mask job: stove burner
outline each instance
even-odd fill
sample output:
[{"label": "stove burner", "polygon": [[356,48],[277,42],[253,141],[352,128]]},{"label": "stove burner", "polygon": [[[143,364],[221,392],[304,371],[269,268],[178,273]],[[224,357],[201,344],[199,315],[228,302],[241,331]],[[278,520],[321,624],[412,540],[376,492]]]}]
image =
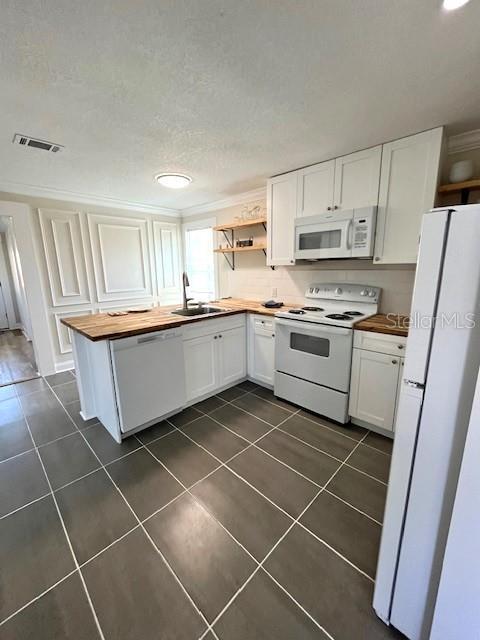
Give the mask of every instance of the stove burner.
[{"label": "stove burner", "polygon": [[305,314],[305,311],[302,309],[292,309],[288,311],[288,313],[297,315],[301,315]]},{"label": "stove burner", "polygon": [[341,314],[333,313],[325,316],[325,317],[330,319],[337,320],[346,321],[351,320],[351,316],[345,314]]},{"label": "stove burner", "polygon": [[324,311],[324,309],[320,307],[314,306],[306,306],[301,309],[305,311],[316,312],[320,312]]},{"label": "stove burner", "polygon": [[365,315],[361,312],[357,311],[346,311],[344,312],[346,315],[353,316],[360,316]]}]

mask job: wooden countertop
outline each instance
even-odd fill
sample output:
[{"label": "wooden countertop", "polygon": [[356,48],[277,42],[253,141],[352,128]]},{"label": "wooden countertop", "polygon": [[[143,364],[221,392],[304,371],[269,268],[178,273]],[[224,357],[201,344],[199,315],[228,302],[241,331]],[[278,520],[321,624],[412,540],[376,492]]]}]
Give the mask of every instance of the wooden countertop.
[{"label": "wooden countertop", "polygon": [[[279,309],[267,309],[257,301],[244,300],[229,298],[210,303],[225,310],[221,313],[218,313],[187,317],[172,315],[172,311],[180,307],[175,305],[160,307],[155,307],[148,311],[141,313],[131,313],[127,315],[113,316],[104,313],[62,318],[61,322],[68,327],[93,341],[122,338],[151,332],[163,329],[173,328],[207,319],[222,317],[248,312],[271,316]],[[289,309],[294,307],[285,305],[282,309]]]},{"label": "wooden countertop", "polygon": [[378,314],[367,319],[360,321],[354,325],[355,330],[369,331],[397,336],[407,337],[408,333],[409,317],[404,315],[390,314],[386,315],[382,314]]}]

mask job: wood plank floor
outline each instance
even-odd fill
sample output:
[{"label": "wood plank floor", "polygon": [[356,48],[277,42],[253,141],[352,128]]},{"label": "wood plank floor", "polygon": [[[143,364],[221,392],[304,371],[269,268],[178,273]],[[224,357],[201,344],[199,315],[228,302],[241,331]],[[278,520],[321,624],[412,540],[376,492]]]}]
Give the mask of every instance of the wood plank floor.
[{"label": "wood plank floor", "polygon": [[28,342],[20,330],[9,330],[0,332],[0,386],[33,378],[38,376],[33,350],[32,344]]}]

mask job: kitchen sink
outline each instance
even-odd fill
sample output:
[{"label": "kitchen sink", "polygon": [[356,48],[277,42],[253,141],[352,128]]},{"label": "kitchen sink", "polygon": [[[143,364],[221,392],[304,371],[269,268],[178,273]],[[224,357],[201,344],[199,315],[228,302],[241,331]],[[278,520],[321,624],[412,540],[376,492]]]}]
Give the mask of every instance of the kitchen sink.
[{"label": "kitchen sink", "polygon": [[205,306],[201,307],[191,307],[186,309],[180,308],[182,309],[177,309],[171,312],[173,315],[190,316],[204,315],[205,314],[220,313],[225,311],[225,309],[218,308],[216,307]]}]

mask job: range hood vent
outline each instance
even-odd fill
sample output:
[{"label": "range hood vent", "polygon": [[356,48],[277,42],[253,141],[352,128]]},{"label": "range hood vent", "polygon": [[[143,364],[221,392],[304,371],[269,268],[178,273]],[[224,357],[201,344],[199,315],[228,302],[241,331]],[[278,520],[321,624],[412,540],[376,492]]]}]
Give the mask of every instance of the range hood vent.
[{"label": "range hood vent", "polygon": [[22,134],[16,133],[12,141],[14,145],[15,144],[26,147],[31,147],[49,152],[56,153],[64,149],[65,146],[54,143]]}]

